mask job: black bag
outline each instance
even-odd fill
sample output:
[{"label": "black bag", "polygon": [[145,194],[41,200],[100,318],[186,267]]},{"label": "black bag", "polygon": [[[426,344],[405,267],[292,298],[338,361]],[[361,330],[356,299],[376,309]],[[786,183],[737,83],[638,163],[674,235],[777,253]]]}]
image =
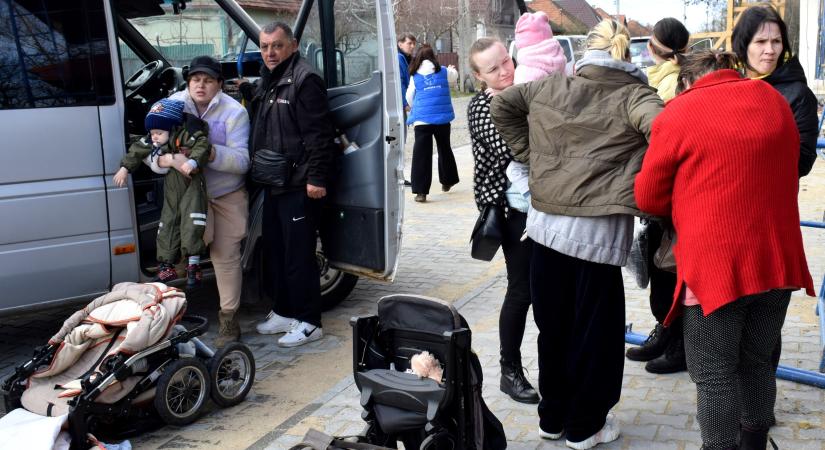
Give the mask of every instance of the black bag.
[{"label": "black bag", "polygon": [[479,217],[476,222],[471,235],[471,254],[472,258],[486,261],[492,260],[501,244],[503,238],[505,226],[505,215],[503,206],[491,205],[484,205]]},{"label": "black bag", "polygon": [[654,263],[659,269],[675,273],[676,271],[676,264],[674,252],[676,241],[676,232],[672,225],[668,224],[668,225],[663,224],[663,232],[661,242],[659,247],[654,254]]},{"label": "black bag", "polygon": [[285,154],[266,149],[259,149],[254,153],[252,162],[251,175],[252,181],[260,184],[277,187],[285,187],[289,182],[292,171],[295,165]]}]

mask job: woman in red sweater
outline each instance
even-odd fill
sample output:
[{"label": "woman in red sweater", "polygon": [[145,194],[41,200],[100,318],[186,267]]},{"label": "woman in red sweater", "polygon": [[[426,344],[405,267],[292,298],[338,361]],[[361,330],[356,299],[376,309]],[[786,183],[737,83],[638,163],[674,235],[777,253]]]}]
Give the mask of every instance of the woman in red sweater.
[{"label": "woman in red sweater", "polygon": [[679,84],[687,90],[671,101],[653,123],[650,144],[634,188],[638,207],[647,213],[672,219],[678,239],[674,251],[677,267],[677,283],[673,305],[665,323],[683,312],[685,348],[689,373],[697,386],[698,414],[704,449],[736,448],[741,424],[740,449],[765,448],[768,428],[772,425],[776,386],[770,356],[780,334],[792,290],[803,288],[813,297],[813,283],[806,264],[800,228],[797,198],[799,135],[788,102],[764,81],[743,79],[733,69],[734,55],[709,52],[690,55],[681,70]]}]

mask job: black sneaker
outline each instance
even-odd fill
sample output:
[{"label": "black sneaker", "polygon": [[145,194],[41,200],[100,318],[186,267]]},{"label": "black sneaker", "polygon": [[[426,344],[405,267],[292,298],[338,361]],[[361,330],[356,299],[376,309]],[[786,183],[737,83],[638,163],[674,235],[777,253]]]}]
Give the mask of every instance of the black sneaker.
[{"label": "black sneaker", "polygon": [[643,344],[637,347],[631,347],[626,352],[626,357],[631,360],[638,361],[649,361],[661,356],[664,352],[671,338],[672,332],[671,328],[666,328],[658,322]]}]

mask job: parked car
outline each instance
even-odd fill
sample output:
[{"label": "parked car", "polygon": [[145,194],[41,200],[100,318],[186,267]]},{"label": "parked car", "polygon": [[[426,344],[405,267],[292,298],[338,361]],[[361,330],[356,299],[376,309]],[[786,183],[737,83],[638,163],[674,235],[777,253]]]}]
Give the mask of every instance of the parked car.
[{"label": "parked car", "polygon": [[[144,134],[143,119],[151,104],[185,86],[181,68],[195,55],[210,54],[222,60],[224,78],[231,84],[242,68],[245,75],[258,73],[259,58],[245,58],[246,42],[254,53],[260,28],[234,0],[224,0],[188,5],[181,0],[95,0],[51,2],[11,0],[8,7],[0,8],[0,23],[13,25],[0,36],[0,134],[4,136],[0,164],[0,314],[86,300],[106,292],[117,282],[150,280],[155,270],[155,241],[163,195],[163,178],[144,167],[134,173],[126,187],[118,189],[111,180],[131,139]],[[293,26],[303,54],[326,80],[334,125],[360,146],[358,151],[341,155],[337,180],[324,212],[324,243],[317,254],[327,306],[348,295],[358,275],[392,280],[400,247],[403,199],[402,116],[394,25],[389,0],[376,0],[352,9],[347,1],[303,0]],[[250,230],[243,249],[243,267],[252,276],[260,265],[261,193],[251,193]],[[223,57],[236,49],[244,61]],[[204,263],[206,277],[212,274],[208,259]],[[346,29],[336,31],[336,17]],[[344,19],[355,14],[358,20]]]},{"label": "parked car", "polygon": [[655,63],[650,55],[648,44],[650,37],[635,37],[631,38],[630,46],[631,62],[643,70],[651,66],[655,65]]},{"label": "parked car", "polygon": [[[555,37],[558,41],[565,55],[566,60],[565,71],[567,75],[572,75],[574,71],[575,63],[581,59],[586,49],[586,36],[582,35],[556,35]],[[515,45],[515,41],[512,41],[509,46],[509,55],[518,63],[518,50]]]}]

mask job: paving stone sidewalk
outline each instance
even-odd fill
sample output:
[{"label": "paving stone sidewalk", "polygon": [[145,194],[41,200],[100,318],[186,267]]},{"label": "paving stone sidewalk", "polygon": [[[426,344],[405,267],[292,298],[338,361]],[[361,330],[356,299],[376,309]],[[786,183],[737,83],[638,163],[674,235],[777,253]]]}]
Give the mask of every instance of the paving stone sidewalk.
[{"label": "paving stone sidewalk", "polygon": [[[599,447],[607,449],[699,449],[701,440],[695,414],[695,387],[686,373],[663,376],[652,375],[644,371],[642,364],[626,360],[621,401],[614,410],[622,424],[622,436],[618,441]],[[506,284],[506,278],[501,274],[456,303],[460,311],[470,323],[473,334],[473,348],[479,355],[484,371],[483,395],[489,407],[503,423],[511,449],[540,449],[565,448],[564,442],[542,441],[537,434],[538,421],[534,405],[525,405],[512,401],[498,390],[499,369],[498,362],[498,313]],[[365,426],[360,417],[359,392],[348,375],[332,389],[299,414],[290,419],[253,445],[250,449],[286,449],[299,442],[309,427],[335,435],[348,435],[360,433]],[[778,424],[770,433],[782,449],[810,449],[825,450],[825,432],[824,428],[825,404],[821,389],[780,380],[776,405]],[[818,366],[818,330],[799,317],[789,314],[784,334],[787,349],[783,364],[799,362],[801,368],[812,369]],[[644,290],[628,289],[628,319],[639,325],[640,331],[649,329],[651,322],[646,316]],[[529,377],[535,384],[538,372],[535,346],[537,331],[533,322],[529,321],[522,348]],[[809,300],[795,294],[793,302],[810,304]],[[631,286],[632,279],[625,274],[626,286]]]},{"label": "paving stone sidewalk", "polygon": [[[662,376],[645,373],[642,364],[626,360],[621,401],[614,409],[622,425],[622,436],[616,442],[598,447],[608,449],[698,449],[702,445],[696,416],[695,386],[686,373]],[[507,280],[501,271],[454,303],[470,324],[473,334],[473,348],[479,355],[484,371],[483,395],[487,403],[504,425],[511,449],[543,449],[566,448],[563,442],[543,441],[537,435],[538,420],[535,406],[515,403],[498,390],[499,371],[498,358],[498,316]],[[359,393],[349,374],[330,390],[252,445],[249,449],[286,449],[297,443],[310,427],[335,435],[347,435],[360,433],[365,425],[360,417]],[[777,425],[770,433],[781,449],[808,449],[825,450],[825,389],[779,380],[776,405]],[[814,313],[815,299],[796,293],[792,299],[783,331],[783,348],[782,365],[817,371],[821,355],[818,320]],[[800,184],[800,213],[802,220],[823,220],[822,199],[825,192],[825,166],[820,162],[809,177],[803,178]],[[634,331],[645,334],[652,328],[653,320],[649,311],[647,292],[636,287],[632,277],[625,271],[626,321],[633,324]],[[810,270],[818,291],[825,271],[825,230],[802,228]],[[536,385],[538,373],[536,354],[537,329],[529,319],[522,349],[529,379]]]}]

